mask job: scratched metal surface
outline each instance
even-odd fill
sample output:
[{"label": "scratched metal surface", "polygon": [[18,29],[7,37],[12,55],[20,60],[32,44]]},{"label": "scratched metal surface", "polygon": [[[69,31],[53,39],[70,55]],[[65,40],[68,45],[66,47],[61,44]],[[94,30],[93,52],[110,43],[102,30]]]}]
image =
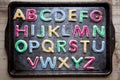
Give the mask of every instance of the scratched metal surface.
[{"label": "scratched metal surface", "polygon": [[[16,78],[13,78],[9,77],[7,70],[7,57],[6,53],[4,49],[4,32],[7,22],[7,6],[10,1],[8,0],[0,0],[0,28],[1,26],[0,31],[0,46],[1,44],[0,49],[0,65],[1,63],[0,68],[0,80],[40,80],[38,79],[45,80],[63,80],[61,79],[70,80],[68,79],[75,80],[119,80],[120,78],[120,0],[113,0],[112,3],[113,7],[112,5],[113,15],[113,22],[115,27],[116,33],[116,46],[113,56],[113,71],[111,75],[107,77],[76,77],[78,78],[74,77],[61,77],[63,78],[59,77],[53,77],[43,78],[45,77],[39,78],[18,78],[20,79]],[[79,0],[73,0],[76,1],[81,1]],[[67,0],[70,1],[72,2],[72,0]],[[52,1],[56,1],[58,0],[54,0]],[[46,1],[50,2],[49,0]],[[63,1],[65,0],[60,0]],[[91,0],[94,1],[96,0]],[[23,0],[19,0],[21,1]],[[29,0],[31,1],[33,0]],[[41,1],[43,0],[39,0]]]},{"label": "scratched metal surface", "polygon": [[[32,8],[38,11],[37,12],[36,14],[39,15],[40,11],[46,9],[47,9],[51,10],[53,14],[50,15],[52,19],[52,21],[48,22],[41,21],[38,16],[37,20],[34,22],[29,22],[25,21],[21,22],[21,20],[16,20],[12,23],[14,23],[14,26],[19,25],[21,30],[22,29],[24,28],[24,25],[28,25],[29,33],[28,33],[29,38],[24,38],[23,34],[20,34],[20,36],[18,38],[14,37],[14,41],[16,42],[21,39],[22,39],[28,42],[30,40],[35,40],[39,42],[41,46],[44,39],[45,41],[46,39],[51,40],[54,44],[54,49],[53,47],[54,53],[49,53],[43,52],[43,51],[42,47],[37,48],[39,49],[32,50],[34,51],[31,54],[29,51],[29,43],[28,46],[28,50],[22,54],[19,53],[14,49],[15,52],[11,54],[14,54],[14,60],[15,66],[14,66],[16,70],[32,70],[31,66],[28,63],[26,57],[28,57],[28,56],[33,60],[34,60],[36,56],[42,56],[44,59],[45,61],[45,58],[49,57],[53,58],[55,56],[58,58],[58,57],[62,57],[63,59],[67,57],[69,57],[69,59],[67,62],[67,63],[70,67],[70,69],[66,69],[67,68],[63,67],[60,69],[57,67],[60,65],[60,61],[59,63],[58,59],[55,67],[55,69],[50,69],[50,67],[46,68],[47,69],[42,69],[40,61],[39,60],[37,67],[34,69],[37,70],[44,70],[42,71],[51,70],[56,70],[56,74],[58,70],[59,71],[62,71],[63,69],[63,74],[65,69],[66,70],[65,72],[71,72],[71,74],[75,70],[75,73],[82,71],[82,72],[84,71],[83,66],[85,65],[86,61],[87,60],[83,60],[83,61],[80,66],[78,70],[76,70],[75,69],[75,66],[73,62],[72,61],[71,57],[74,56],[77,60],[79,57],[90,56],[94,56],[96,59],[94,63],[90,66],[94,66],[95,68],[95,70],[93,72],[102,71],[104,72],[107,66],[106,65],[106,49],[102,52],[101,53],[97,53],[93,52],[92,47],[92,42],[94,39],[97,43],[97,47],[95,48],[100,49],[101,47],[101,45],[102,41],[106,41],[106,37],[104,38],[100,38],[102,37],[98,36],[94,38],[93,38],[91,34],[89,39],[85,36],[81,38],[81,37],[74,37],[73,34],[74,27],[75,25],[79,25],[82,30],[83,25],[88,25],[89,31],[90,29],[90,34],[94,33],[93,32],[93,25],[97,25],[98,27],[105,26],[106,24],[106,20],[105,15],[106,17],[105,8],[101,7],[65,7],[50,7],[52,8],[46,7],[39,7],[41,8],[33,7],[19,7],[23,12],[25,15],[26,9]],[[104,16],[101,22],[97,23],[97,24],[90,20],[90,18],[86,19],[85,21],[85,18],[81,24],[79,21],[79,11],[83,10],[87,10],[89,15],[92,10],[96,10],[95,9],[102,11]],[[58,21],[58,23],[54,21],[54,11],[58,9],[64,10],[66,17],[65,21],[64,21],[60,23]],[[45,26],[45,37],[43,38],[37,38],[36,35],[32,37],[30,34],[30,27],[33,23],[35,26],[35,34],[39,34],[41,29],[40,26],[43,25]],[[48,26],[51,25],[52,25],[53,28],[57,26],[61,26],[60,27],[57,31],[57,32],[60,36],[58,39],[54,34],[51,38],[49,37],[48,36]],[[77,14],[77,21],[73,22],[69,22],[68,19],[68,10],[70,10],[71,9],[77,9],[76,16]],[[65,47],[66,51],[67,52],[63,52],[62,49],[59,53],[57,50],[57,46],[56,48],[57,42],[57,40],[65,40],[67,44]],[[70,49],[69,42],[71,40],[77,40],[78,49],[77,52],[73,53],[69,52],[69,47]],[[90,42],[88,45],[87,49],[87,53],[85,54],[83,51],[83,45],[79,42],[82,40],[90,40]],[[61,30],[63,25],[67,26],[66,27],[66,30],[69,35],[70,33],[70,37],[62,37],[62,30]],[[45,45],[47,49],[47,47],[50,45]],[[88,72],[92,72],[93,71],[86,71]],[[46,14],[45,17],[48,17]],[[100,65],[103,64],[105,65]],[[15,9],[14,11],[16,11]],[[9,27],[11,27],[10,25]],[[13,29],[15,29],[14,27]],[[13,33],[15,34],[15,32]],[[17,35],[13,35],[15,36]],[[14,42],[13,44],[15,44]],[[47,75],[47,72],[46,73]]]}]

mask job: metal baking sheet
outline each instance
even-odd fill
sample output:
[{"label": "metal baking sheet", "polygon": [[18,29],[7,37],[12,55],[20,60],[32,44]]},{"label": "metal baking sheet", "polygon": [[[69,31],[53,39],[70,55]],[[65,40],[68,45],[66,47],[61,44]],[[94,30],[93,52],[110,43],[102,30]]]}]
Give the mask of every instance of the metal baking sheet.
[{"label": "metal baking sheet", "polygon": [[[114,50],[115,42],[115,33],[114,28],[112,24],[111,12],[111,8],[109,4],[107,3],[51,3],[21,2],[13,2],[9,4],[8,11],[8,22],[5,33],[5,46],[8,57],[8,71],[11,76],[53,76],[51,75],[58,76],[65,76],[69,75],[78,76],[94,76],[99,75],[99,76],[103,75],[107,75],[111,73],[112,69],[112,54]],[[20,9],[23,13],[26,18],[26,10],[28,9],[32,9],[36,10],[37,19],[33,21],[29,21],[20,19],[16,19],[14,20],[13,18],[18,8],[19,9]],[[88,38],[86,35],[87,33],[82,37],[79,36],[79,33],[76,33],[76,37],[75,38],[73,32],[74,34],[75,25],[77,25],[82,29],[84,25],[87,25],[89,30],[90,35]],[[96,25],[100,28],[101,26],[105,26],[105,37],[103,38],[98,35],[98,33],[96,37],[91,36],[93,35],[93,26]],[[95,22],[90,19],[90,13],[94,10],[98,10],[102,12],[102,20],[99,22]],[[27,49],[23,52],[21,53],[17,51],[15,45],[17,41],[22,40],[24,40],[27,44]],[[53,48],[54,52],[45,52],[43,49],[42,45],[44,40],[48,40],[50,41],[54,44]],[[65,20],[58,22],[55,21],[55,11],[58,10],[62,10],[65,16]],[[19,25],[19,29],[23,30],[25,25],[28,25],[28,37],[23,36],[25,34],[20,32],[18,37],[16,37],[16,25]],[[51,21],[43,21],[39,18],[41,17],[40,13],[42,10],[46,10],[46,9],[50,10],[50,12],[43,16],[47,18],[51,17]],[[78,50],[75,52],[70,52],[69,49],[72,48],[69,44],[71,40],[75,40],[77,41],[76,45],[78,46]],[[102,41],[106,42],[105,43],[105,47],[103,51],[101,52],[96,52],[92,49],[93,45],[93,41],[96,41],[96,48],[100,50]],[[59,34],[58,38],[53,32],[52,37],[49,37],[49,28],[47,28],[51,25],[53,29],[57,26],[60,26],[58,30],[55,31]],[[66,50],[65,52],[61,49],[60,48],[60,53],[57,48],[58,44],[56,43],[62,40],[66,42],[66,44],[64,48]],[[93,57],[96,59],[88,66],[91,67],[95,67],[93,68],[95,69],[91,70],[84,68],[86,64],[91,60],[89,59],[85,59],[85,57]],[[74,14],[77,16],[72,18],[76,19],[76,21],[69,21],[69,10],[73,10],[73,9],[77,10],[72,14]],[[30,52],[30,41],[34,41],[38,42],[39,46],[40,47],[34,48],[32,50],[32,52]],[[80,22],[80,11],[88,11],[88,13],[83,15],[87,15],[88,17],[83,19],[83,22]],[[38,61],[36,66],[32,67],[28,61],[27,59],[30,58],[30,60],[34,63],[36,56],[39,57]],[[91,41],[87,44],[87,51],[88,52],[84,53],[84,44],[79,42],[83,40],[87,40]],[[51,59],[52,63],[55,63],[54,68],[51,68],[50,64],[48,63],[46,67],[44,65],[46,61],[47,57]],[[73,57],[77,60],[82,57],[83,59],[79,64],[77,68],[73,60],[72,61],[72,57]],[[41,25],[43,25],[45,29],[44,30],[45,33],[43,37],[38,38],[37,35],[41,33]],[[68,68],[64,65],[60,68],[59,68],[62,63],[59,59],[60,58],[64,61],[67,57],[69,58],[64,62],[70,67]],[[52,45],[48,42],[43,46],[47,49]],[[34,25],[34,35],[31,34],[32,29],[31,26]],[[64,31],[65,32],[70,35],[68,36],[63,35]],[[56,15],[59,17],[58,19],[63,16],[60,14]],[[21,50],[23,45],[19,45],[19,47]],[[65,27],[63,32],[62,28],[64,25]],[[33,46],[37,45],[34,42],[32,46]],[[99,14],[94,15],[98,17]]]}]

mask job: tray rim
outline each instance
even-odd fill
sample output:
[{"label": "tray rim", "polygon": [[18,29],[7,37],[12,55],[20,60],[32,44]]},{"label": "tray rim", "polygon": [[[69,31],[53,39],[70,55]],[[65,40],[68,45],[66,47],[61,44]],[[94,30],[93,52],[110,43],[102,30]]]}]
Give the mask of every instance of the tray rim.
[{"label": "tray rim", "polygon": [[[61,2],[57,2],[57,5],[56,2],[23,2],[13,1],[15,2],[10,2],[8,6],[8,21],[5,33],[9,33],[10,29],[11,28],[8,28],[10,24],[11,17],[10,14],[12,7],[16,7],[13,5],[19,5],[23,7],[23,3],[25,5],[25,4],[32,5],[34,4],[35,7],[36,5],[40,4],[44,5],[49,4],[53,7],[54,7],[53,5],[56,5],[56,6],[57,8],[58,6],[57,7],[58,4],[60,7],[61,3],[63,7],[63,5],[65,6],[69,5],[71,8],[71,4],[74,8],[75,6],[79,7],[78,5],[90,6],[95,7],[93,6],[98,7],[96,6],[101,7],[99,6],[105,7],[107,6],[109,13],[109,22],[110,28],[113,28],[109,30],[109,35],[110,33],[109,38],[108,36],[109,40],[110,38],[110,42],[111,46],[113,44],[115,44],[115,36],[114,34],[116,33],[112,34],[113,31],[114,33],[114,29],[112,23],[112,19],[111,15],[112,17],[111,13],[112,15],[111,5],[109,3],[105,2],[97,3],[99,2],[64,2],[66,3]],[[110,74],[111,74],[112,70],[112,56],[114,49],[113,51],[114,47],[113,45],[113,48],[111,48],[112,46],[109,47],[110,53],[108,54],[110,54],[107,60],[109,60],[106,62],[109,62],[110,68],[109,66],[109,71],[108,71],[104,73],[90,73],[88,74],[84,73],[80,74],[82,73],[78,74],[65,74],[61,73],[57,74],[53,73],[55,74],[46,74],[48,75],[43,74],[37,75],[33,74],[29,75],[25,74],[27,75],[23,74],[22,76],[22,74],[16,75],[16,72],[12,70],[11,69],[10,65],[12,64],[9,62],[13,61],[11,60],[11,56],[10,54],[12,50],[10,50],[11,46],[11,43],[9,43],[13,41],[11,40],[12,41],[8,41],[8,38],[6,41],[6,38],[8,35],[7,36],[5,35],[5,46],[8,57],[8,72],[10,76],[17,77],[23,76],[24,77],[37,76],[35,77],[40,76],[54,76],[52,75],[57,76],[71,76],[69,75],[76,76],[106,76]],[[9,34],[9,40],[10,39],[11,39],[10,35],[12,34]],[[7,45],[6,43],[7,41],[8,43]],[[28,7],[28,6],[24,6],[27,7]],[[112,35],[114,36],[110,36],[111,35]],[[40,7],[39,5],[38,7]]]}]

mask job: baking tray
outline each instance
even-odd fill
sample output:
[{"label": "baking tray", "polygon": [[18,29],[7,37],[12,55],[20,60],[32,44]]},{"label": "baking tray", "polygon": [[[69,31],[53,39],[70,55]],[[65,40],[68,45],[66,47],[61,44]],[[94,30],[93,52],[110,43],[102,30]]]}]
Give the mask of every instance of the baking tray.
[{"label": "baking tray", "polygon": [[[44,76],[91,76],[104,76],[109,75],[112,71],[112,56],[115,46],[115,31],[112,22],[112,15],[111,8],[110,4],[106,3],[90,3],[86,2],[82,3],[78,2],[58,3],[56,2],[52,3],[32,2],[11,2],[8,7],[8,23],[5,32],[5,48],[7,53],[8,59],[8,72],[11,76],[16,77],[28,77],[35,76],[33,77]],[[68,29],[68,32],[72,33],[73,27],[76,24],[80,26],[87,25],[88,25],[90,31],[92,36],[92,28],[90,28],[94,25],[100,26],[104,25],[105,27],[105,36],[106,37],[102,38],[99,36],[98,36],[95,38],[92,37],[88,38],[84,37],[80,38],[79,36],[75,37],[63,37],[57,38],[54,36],[52,36],[52,38],[47,37],[49,36],[44,36],[44,38],[40,38],[39,40],[36,36],[33,37],[29,35],[28,36],[27,38],[24,37],[22,33],[18,36],[20,37],[15,37],[15,25],[18,25],[22,27],[20,27],[22,30],[25,24],[29,26],[31,26],[33,23],[35,26],[46,25],[44,26],[53,25],[51,26],[62,25],[71,26],[71,27],[66,29],[66,32]],[[70,22],[66,19],[65,21],[59,23],[54,22],[54,14],[55,13],[51,14],[52,21],[48,22],[41,21],[39,18],[39,14],[41,10],[45,10],[43,9],[48,9],[54,12],[57,9],[63,10],[68,18],[68,12],[66,12],[70,9],[76,9],[76,15],[79,15],[79,11],[86,10],[90,13],[93,10],[99,10],[103,12],[103,17],[102,21],[98,22],[97,23],[92,21],[88,18],[87,19],[83,19],[83,22],[81,23],[79,22],[78,17],[75,19],[78,19],[74,22]],[[31,53],[29,52],[29,48],[22,54],[16,51],[15,48],[15,43],[21,39],[26,40],[27,44],[29,40],[35,40],[43,42],[46,38],[47,39],[51,40],[56,46],[56,41],[59,40],[64,40],[67,42],[67,46],[66,47],[67,51],[65,52],[59,52],[59,53],[55,50],[54,54],[50,53],[43,52],[41,47],[38,49],[32,50],[35,52]],[[54,56],[63,58],[64,59],[66,58],[64,57],[69,57],[69,59],[66,63],[71,67],[68,69],[64,66],[61,67],[63,68],[58,69],[59,64],[60,66],[60,62],[61,61],[57,60],[56,66],[54,69],[50,69],[50,65],[45,68],[41,68],[41,65],[39,61],[37,65],[34,69],[32,68],[31,68],[26,59],[29,56],[33,62],[36,56],[41,56],[45,59],[44,60],[48,57],[50,57],[52,60]],[[26,20],[24,21],[20,19],[13,20],[13,19],[15,12],[17,9],[21,9],[24,15],[26,16],[26,9],[35,9],[38,16],[36,21],[28,21]],[[91,42],[94,40],[96,40],[98,45],[97,44],[97,48],[100,48],[101,44],[101,41],[104,40],[105,42],[105,48],[103,52],[101,53],[94,52],[91,50],[92,44],[93,43],[88,44],[89,47],[86,48],[88,49],[87,53],[83,53],[83,47],[79,42],[81,40],[90,40]],[[77,69],[75,68],[75,64],[72,62],[71,57],[73,56],[77,59],[80,57],[92,56],[95,57],[95,61],[89,66],[92,66],[96,69],[92,70],[87,70],[83,68],[84,66],[87,62],[87,60],[83,59],[83,61],[79,64],[79,68]],[[71,53],[68,51],[69,47],[69,41],[72,39],[74,39],[78,41],[77,45],[80,46],[77,52],[75,53]],[[49,34],[47,33],[48,29],[45,29],[46,33],[45,35]],[[40,28],[38,27],[34,29],[37,31]],[[30,32],[30,30],[28,27],[28,32]],[[58,33],[63,33],[58,31]],[[89,14],[88,15],[89,18]]]}]

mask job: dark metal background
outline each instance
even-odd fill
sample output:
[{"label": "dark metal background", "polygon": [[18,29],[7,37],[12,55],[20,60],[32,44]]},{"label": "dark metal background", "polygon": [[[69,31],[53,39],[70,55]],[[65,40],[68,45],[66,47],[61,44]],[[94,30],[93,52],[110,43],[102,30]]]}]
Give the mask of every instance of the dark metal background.
[{"label": "dark metal background", "polygon": [[[7,38],[6,42],[5,42],[9,60],[9,66],[8,64],[9,69],[9,73],[14,76],[26,75],[30,76],[51,75],[107,75],[111,72],[112,68],[111,57],[112,59],[112,53],[114,49],[114,29],[112,25],[111,24],[111,13],[109,5],[106,3],[69,3],[63,4],[65,3],[59,3],[58,5],[54,3],[50,4],[51,3],[40,4],[42,3],[15,3],[17,2],[10,4],[9,9],[9,16],[8,25],[6,29],[6,34],[10,34],[5,36],[8,38],[9,36],[9,41]],[[43,57],[45,61],[46,57],[51,57],[51,60],[55,55],[58,59],[58,57],[62,57],[64,59],[65,57],[69,57],[68,64],[70,67],[70,69],[66,69],[65,67],[62,67],[62,69],[57,69],[60,63],[57,59],[57,63],[55,69],[51,70],[49,67],[45,69],[43,69],[42,70],[40,61],[39,61],[37,66],[34,71],[28,63],[27,60],[28,55],[32,60],[34,60],[36,56],[43,56]],[[33,54],[29,53],[28,49],[24,54],[17,53],[14,47],[15,42],[20,39],[23,39],[28,42],[30,40],[35,40],[39,41],[40,45],[39,49],[33,50]],[[13,21],[12,19],[17,8],[22,10],[25,15],[26,9],[31,9],[29,8],[36,9],[38,18],[37,19],[35,22],[30,22],[19,20],[21,19]],[[80,10],[87,10],[88,12],[88,17],[92,10],[97,10],[95,9],[102,11],[103,13],[103,18],[101,22],[97,23],[92,22],[90,19],[91,18],[84,19],[82,23],[79,22],[79,14]],[[80,66],[78,70],[75,69],[75,66],[71,58],[73,56],[77,59],[80,57],[90,56],[94,56],[96,59],[94,63],[91,66],[95,67],[95,70],[91,71],[87,71],[83,69],[83,67],[87,62],[88,61],[84,59],[80,64]],[[71,34],[70,37],[63,37],[60,35],[59,39],[58,37],[57,39],[53,34],[52,38],[49,38],[48,35],[48,26],[51,25],[53,26],[51,27],[56,27],[57,25],[62,26],[62,25],[66,25],[67,29],[66,31]],[[88,25],[91,34],[89,39],[84,36],[83,38],[78,37],[74,38],[73,35],[73,30],[75,25],[79,25],[81,28],[82,30],[83,25]],[[51,53],[47,53],[43,52],[41,46],[41,42],[45,39],[49,39],[53,41],[55,47],[54,48],[55,52],[53,54]],[[30,28],[31,24],[35,24],[36,28],[35,30],[36,34],[41,25],[45,25],[45,37],[42,39],[35,36],[33,37],[30,36]],[[54,14],[53,13],[55,9],[63,9],[66,14],[66,19],[64,22],[60,23],[55,23],[53,18]],[[52,15],[50,15],[53,19],[52,21],[48,22],[44,22],[39,19],[39,14],[42,9],[49,9],[52,11]],[[28,25],[29,29],[29,36],[28,38],[24,38],[23,34],[19,34],[21,35],[17,38],[15,36],[15,26],[16,24],[22,27],[19,28],[22,29],[23,29],[24,25]],[[98,36],[94,38],[92,37],[93,25],[97,25],[98,27],[105,26],[106,28],[105,38],[102,38],[97,35]],[[101,42],[103,39],[106,43],[106,47],[103,53],[94,53],[92,50],[92,41],[95,40],[97,41],[97,48],[99,49],[101,46]],[[62,50],[59,54],[56,50],[56,40],[66,40],[67,44],[68,45],[64,48],[68,51],[65,53],[63,53]],[[67,50],[69,50],[69,41],[71,40],[74,39],[78,41],[78,43],[77,44],[79,49],[78,50],[76,53],[71,53]],[[75,22],[69,22],[68,19],[68,10],[70,9],[76,9],[77,11],[76,13],[77,17],[77,21]],[[83,52],[83,44],[80,43],[80,40],[90,40],[90,44],[88,44],[87,52],[85,55]],[[60,29],[59,27],[58,33],[61,34],[61,27]],[[9,44],[9,45],[7,44],[8,42]]]}]

